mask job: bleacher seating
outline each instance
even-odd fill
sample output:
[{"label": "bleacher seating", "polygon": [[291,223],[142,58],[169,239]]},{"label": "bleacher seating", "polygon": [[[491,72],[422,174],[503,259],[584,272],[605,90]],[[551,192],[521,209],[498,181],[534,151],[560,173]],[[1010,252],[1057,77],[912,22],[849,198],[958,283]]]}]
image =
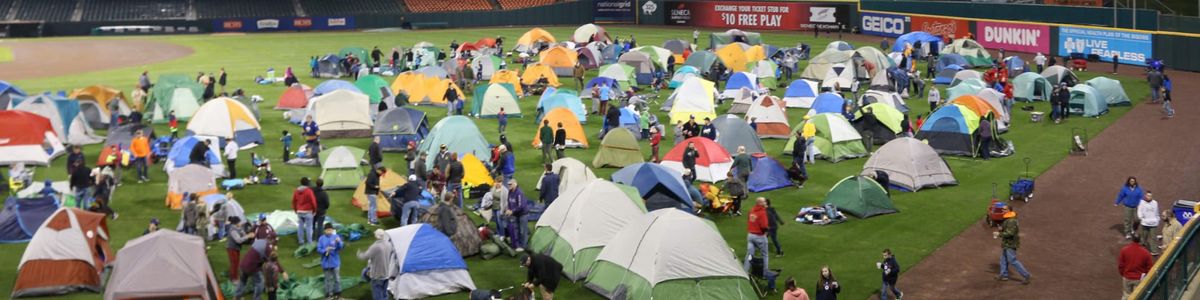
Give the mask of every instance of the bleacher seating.
[{"label": "bleacher seating", "polygon": [[492,10],[491,4],[485,0],[404,0],[406,5],[411,12],[438,12]]},{"label": "bleacher seating", "polygon": [[7,18],[7,14],[12,6],[14,0],[0,0],[0,20],[4,20]]},{"label": "bleacher seating", "polygon": [[18,20],[22,20],[61,21],[69,21],[76,7],[77,0],[34,0],[32,1],[21,1],[16,18]]},{"label": "bleacher seating", "polygon": [[83,13],[82,20],[87,21],[118,20],[174,19],[185,18],[188,12],[188,5],[186,0],[85,0],[83,4]]},{"label": "bleacher seating", "polygon": [[555,2],[555,0],[498,0],[499,3],[502,9],[506,10],[515,9],[525,8],[537,6],[541,6],[551,4]]},{"label": "bleacher seating", "polygon": [[291,0],[195,0],[195,7],[198,18],[238,18],[261,17],[273,17],[292,16],[296,14],[295,9]]},{"label": "bleacher seating", "polygon": [[[363,14],[393,14],[401,12],[400,8],[394,0],[301,0],[301,5],[309,16],[333,16]],[[457,0],[439,0],[452,2]]]}]

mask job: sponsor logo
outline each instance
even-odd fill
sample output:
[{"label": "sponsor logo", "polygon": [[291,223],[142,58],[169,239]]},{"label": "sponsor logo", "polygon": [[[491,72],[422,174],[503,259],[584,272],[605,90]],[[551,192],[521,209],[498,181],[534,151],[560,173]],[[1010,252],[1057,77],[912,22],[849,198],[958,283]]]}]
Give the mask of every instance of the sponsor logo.
[{"label": "sponsor logo", "polygon": [[312,25],[312,19],[310,18],[297,18],[293,20],[293,27],[298,28],[310,28]]},{"label": "sponsor logo", "polygon": [[332,27],[339,26],[346,26],[347,22],[346,18],[329,18],[327,22],[328,26]]},{"label": "sponsor logo", "polygon": [[998,43],[1034,47],[1038,46],[1038,42],[1043,31],[1029,28],[1018,28],[1006,27],[988,26],[984,28],[983,41]]},{"label": "sponsor logo", "polygon": [[255,23],[257,24],[257,28],[262,29],[275,29],[279,28],[279,23],[281,22],[277,19],[261,19],[263,20],[259,20]]},{"label": "sponsor logo", "polygon": [[658,6],[657,4],[656,4],[652,1],[647,1],[642,7],[644,14],[648,15],[652,14],[657,10]]},{"label": "sponsor logo", "polygon": [[818,23],[837,23],[836,10],[838,9],[835,7],[810,7],[810,15],[809,22]]},{"label": "sponsor logo", "polygon": [[678,24],[690,24],[691,20],[691,10],[687,8],[684,3],[679,3],[677,7],[669,11],[669,21]]},{"label": "sponsor logo", "polygon": [[240,20],[227,20],[223,22],[222,23],[222,28],[226,30],[239,30],[243,28],[243,22]]},{"label": "sponsor logo", "polygon": [[891,17],[875,15],[868,15],[864,14],[862,17],[862,27],[864,31],[901,35],[905,33],[904,24],[905,26],[905,20],[901,17]]}]

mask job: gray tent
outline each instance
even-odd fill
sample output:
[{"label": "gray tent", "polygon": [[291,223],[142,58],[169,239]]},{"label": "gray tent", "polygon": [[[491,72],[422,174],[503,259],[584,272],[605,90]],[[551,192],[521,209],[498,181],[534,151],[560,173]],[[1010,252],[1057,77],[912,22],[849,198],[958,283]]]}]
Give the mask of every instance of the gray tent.
[{"label": "gray tent", "polygon": [[718,117],[712,121],[717,131],[717,136],[716,141],[731,154],[736,154],[738,146],[744,146],[747,153],[764,153],[765,151],[761,141],[753,128],[743,119],[734,115],[727,114]]},{"label": "gray tent", "polygon": [[104,292],[104,299],[144,299],[159,298],[218,299],[221,291],[204,249],[204,241],[199,237],[168,230],[160,230],[153,233],[131,240],[116,255],[126,259],[116,260]]},{"label": "gray tent", "polygon": [[105,141],[105,146],[117,145],[119,144],[124,149],[128,149],[135,133],[140,130],[153,141],[154,137],[153,127],[143,124],[125,124],[109,131]]},{"label": "gray tent", "polygon": [[672,40],[668,40],[663,43],[662,47],[669,50],[674,54],[683,54],[683,52],[691,47],[690,43],[686,41],[678,39],[674,39]]},{"label": "gray tent", "polygon": [[403,151],[410,141],[419,143],[429,132],[429,128],[428,121],[424,112],[419,110],[405,107],[400,107],[387,110],[379,114],[373,129],[373,135],[381,137],[381,148],[385,151],[394,151],[398,152]]},{"label": "gray tent", "polygon": [[958,184],[947,164],[932,147],[917,139],[906,137],[901,137],[893,140],[880,147],[865,164],[863,170],[860,174],[866,176],[875,175],[877,171],[882,171],[889,175],[890,185],[912,191],[916,191],[922,188]]}]

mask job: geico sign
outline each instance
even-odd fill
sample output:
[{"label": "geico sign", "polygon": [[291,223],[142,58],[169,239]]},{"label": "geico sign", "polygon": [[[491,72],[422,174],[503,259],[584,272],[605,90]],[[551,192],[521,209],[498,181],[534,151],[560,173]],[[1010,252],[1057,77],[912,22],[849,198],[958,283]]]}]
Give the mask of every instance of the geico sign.
[{"label": "geico sign", "polygon": [[862,15],[862,22],[863,30],[875,32],[897,34],[904,34],[904,21],[902,18]]}]

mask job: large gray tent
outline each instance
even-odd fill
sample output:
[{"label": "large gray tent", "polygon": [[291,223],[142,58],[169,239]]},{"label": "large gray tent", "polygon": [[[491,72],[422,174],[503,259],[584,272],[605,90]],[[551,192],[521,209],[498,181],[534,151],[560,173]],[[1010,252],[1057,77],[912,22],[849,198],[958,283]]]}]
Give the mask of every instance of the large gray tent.
[{"label": "large gray tent", "polygon": [[373,135],[380,137],[380,142],[382,150],[387,151],[405,151],[408,143],[413,142],[419,143],[429,132],[429,127],[426,115],[423,111],[405,107],[400,107],[387,110],[379,114],[374,125],[373,131]]},{"label": "large gray tent", "polygon": [[198,299],[219,299],[220,288],[205,252],[203,240],[198,237],[167,230],[161,230],[130,241],[117,253],[118,257],[126,258],[116,261],[104,292],[104,299],[142,299],[165,298]]},{"label": "large gray tent", "polygon": [[911,191],[916,191],[922,188],[958,184],[947,164],[932,147],[917,139],[906,137],[899,137],[885,144],[876,151],[865,164],[861,174],[865,176],[873,175],[878,171],[882,171],[889,175],[890,185],[902,188]]},{"label": "large gray tent", "polygon": [[738,146],[744,146],[747,153],[764,153],[765,151],[761,141],[756,132],[744,119],[734,115],[727,114],[718,117],[712,121],[717,131],[717,135],[716,142],[732,154],[736,155]]}]

